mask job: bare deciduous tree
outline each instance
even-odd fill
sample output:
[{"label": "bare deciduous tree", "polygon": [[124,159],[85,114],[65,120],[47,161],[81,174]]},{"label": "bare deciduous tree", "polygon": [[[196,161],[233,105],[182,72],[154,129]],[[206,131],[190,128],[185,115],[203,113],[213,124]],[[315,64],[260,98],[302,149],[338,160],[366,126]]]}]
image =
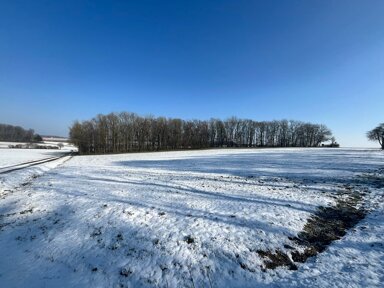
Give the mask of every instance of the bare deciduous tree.
[{"label": "bare deciduous tree", "polygon": [[212,119],[208,121],[196,120],[185,120],[160,117],[156,118],[152,116],[142,117],[133,113],[123,112],[118,114],[98,115],[89,121],[75,122],[70,129],[70,140],[79,148],[79,153],[95,153],[99,154],[141,151],[151,151],[185,149],[194,149],[214,147],[315,147],[328,140],[332,136],[331,131],[326,126],[322,125],[286,120],[266,122],[258,122],[248,119],[243,120],[233,117],[223,121],[219,119]]},{"label": "bare deciduous tree", "polygon": [[367,138],[372,141],[377,141],[380,145],[382,150],[383,149],[384,151],[384,123],[382,123],[378,125],[378,126],[371,130],[367,132]]},{"label": "bare deciduous tree", "polygon": [[41,138],[39,135],[34,133],[34,130],[31,129],[27,130],[19,126],[15,126],[6,124],[0,124],[0,141],[22,142],[39,142]]}]

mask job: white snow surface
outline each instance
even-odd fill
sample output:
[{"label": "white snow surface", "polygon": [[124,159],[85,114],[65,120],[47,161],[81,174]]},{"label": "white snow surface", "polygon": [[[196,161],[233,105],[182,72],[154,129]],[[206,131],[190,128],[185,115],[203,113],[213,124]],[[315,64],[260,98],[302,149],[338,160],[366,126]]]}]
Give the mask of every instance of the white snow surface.
[{"label": "white snow surface", "polygon": [[57,157],[63,154],[64,150],[56,150],[34,149],[0,149],[0,168],[10,168],[15,165],[31,161],[39,160],[48,158],[53,157]]},{"label": "white snow surface", "polygon": [[[0,287],[380,287],[384,280],[384,227],[383,188],[357,181],[365,175],[375,179],[382,179],[384,152],[372,149],[309,149],[228,149],[174,152],[141,153],[95,156],[76,156],[0,175]],[[280,249],[285,251],[284,244],[292,245],[288,237],[297,235],[317,208],[334,204],[337,193],[342,192],[345,183],[369,190],[365,204],[371,212],[343,238],[331,244],[324,252],[302,264],[296,272],[281,268],[262,272],[263,260],[255,251]],[[2,165],[10,165],[19,161],[11,158],[8,163],[3,159]]]}]

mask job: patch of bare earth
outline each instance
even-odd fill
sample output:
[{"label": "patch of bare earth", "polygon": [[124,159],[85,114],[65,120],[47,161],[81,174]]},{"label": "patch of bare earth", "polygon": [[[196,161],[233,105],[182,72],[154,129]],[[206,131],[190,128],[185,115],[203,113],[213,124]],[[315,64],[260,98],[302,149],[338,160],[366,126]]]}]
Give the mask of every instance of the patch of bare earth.
[{"label": "patch of bare earth", "polygon": [[295,237],[288,237],[292,245],[284,245],[289,252],[285,252],[278,249],[274,251],[269,250],[267,251],[258,250],[257,252],[264,260],[264,271],[267,269],[274,269],[283,266],[291,270],[297,270],[297,263],[304,263],[309,258],[315,256],[319,253],[323,252],[333,241],[340,239],[346,234],[348,230],[355,226],[361,220],[365,217],[367,211],[362,208],[357,208],[362,206],[363,198],[361,194],[356,192],[352,192],[350,187],[346,187],[346,193],[337,199],[336,205],[328,207],[320,207],[314,215],[309,218],[302,231]]}]

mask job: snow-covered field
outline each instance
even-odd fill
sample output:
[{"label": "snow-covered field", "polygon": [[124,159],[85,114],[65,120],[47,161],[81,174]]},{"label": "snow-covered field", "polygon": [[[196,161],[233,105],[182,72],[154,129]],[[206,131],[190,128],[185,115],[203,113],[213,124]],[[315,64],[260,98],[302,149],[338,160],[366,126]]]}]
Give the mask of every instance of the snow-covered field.
[{"label": "snow-covered field", "polygon": [[[28,168],[0,176],[0,287],[272,287],[380,287],[384,280],[384,218],[383,179],[384,153],[378,150],[350,149],[291,149],[233,150],[221,149],[200,151],[127,154],[96,156],[79,156]],[[256,252],[279,249],[289,253],[289,247],[295,245],[287,237],[295,237],[302,230],[308,219],[321,206],[334,205],[339,194],[345,193],[346,188],[365,192],[365,207],[371,212],[342,239],[334,242],[321,254],[298,266],[297,272],[280,267],[274,270],[264,270],[264,259]],[[0,163],[5,164],[19,161],[3,155],[0,150]]]},{"label": "snow-covered field", "polygon": [[[62,143],[64,146],[65,147],[69,149],[73,149],[77,150],[77,148],[71,144],[67,142],[46,141],[41,142],[35,143],[35,144],[42,146],[56,146],[59,144],[57,143]],[[0,149],[8,149],[10,145],[27,145],[32,143],[24,142],[6,142],[0,141]]]},{"label": "snow-covered field", "polygon": [[27,162],[59,156],[63,154],[63,150],[51,150],[29,149],[0,149],[0,169]]},{"label": "snow-covered field", "polygon": [[[27,143],[9,142],[0,142],[0,169],[3,168],[8,167],[22,163],[53,157],[57,157],[72,150],[77,151],[77,148],[66,143],[62,149],[8,149],[8,145],[26,144]],[[46,142],[38,145],[54,145]]]}]

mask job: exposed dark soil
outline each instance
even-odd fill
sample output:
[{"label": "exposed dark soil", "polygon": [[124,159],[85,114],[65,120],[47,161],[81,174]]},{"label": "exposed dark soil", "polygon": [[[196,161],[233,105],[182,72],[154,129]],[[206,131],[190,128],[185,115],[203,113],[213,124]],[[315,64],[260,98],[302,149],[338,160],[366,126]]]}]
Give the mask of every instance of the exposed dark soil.
[{"label": "exposed dark soil", "polygon": [[[302,231],[295,237],[288,237],[292,245],[284,245],[292,251],[284,252],[280,250],[272,251],[264,251],[258,250],[257,252],[264,260],[265,269],[274,269],[278,267],[284,266],[291,270],[298,270],[295,263],[304,263],[309,258],[315,256],[319,253],[323,252],[333,241],[340,239],[346,234],[349,229],[355,226],[358,222],[364,218],[367,212],[362,208],[357,208],[362,203],[363,199],[359,193],[352,192],[350,187],[345,187],[347,192],[339,197],[335,206],[325,207],[320,207],[314,215],[309,218]],[[297,249],[293,247],[295,245]]]},{"label": "exposed dark soil", "polygon": [[297,267],[290,258],[289,256],[282,251],[281,250],[277,250],[273,253],[272,251],[266,251],[258,250],[256,251],[262,258],[266,259],[264,261],[265,269],[274,269],[281,266],[286,266],[290,270],[297,270]]},{"label": "exposed dark soil", "polygon": [[188,244],[192,244],[195,243],[195,238],[190,235],[186,235],[188,236],[185,236],[183,240]]}]

